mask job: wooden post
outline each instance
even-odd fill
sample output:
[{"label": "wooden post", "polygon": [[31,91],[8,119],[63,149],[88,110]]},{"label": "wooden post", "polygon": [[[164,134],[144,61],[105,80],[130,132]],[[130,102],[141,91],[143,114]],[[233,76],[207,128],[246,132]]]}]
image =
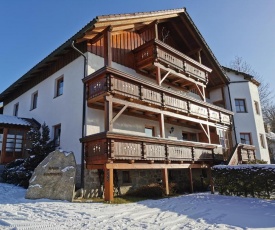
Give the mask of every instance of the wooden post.
[{"label": "wooden post", "polygon": [[211,194],[214,194],[215,190],[214,189],[214,182],[213,181],[211,168],[210,166],[207,171],[208,171],[208,174],[210,182],[210,188]]},{"label": "wooden post", "polygon": [[161,77],[161,74],[160,67],[156,67],[156,76],[157,84],[160,85],[161,85],[161,79],[162,81]]},{"label": "wooden post", "polygon": [[158,39],[158,21],[156,21],[154,26],[155,38],[156,39]]},{"label": "wooden post", "polygon": [[113,125],[111,121],[112,121],[113,117],[113,106],[112,99],[111,97],[107,98],[109,99],[105,98],[104,110],[105,120],[104,118],[105,122],[105,131],[112,131],[113,127]]},{"label": "wooden post", "polygon": [[8,132],[8,128],[4,128],[3,130],[3,134],[2,139],[3,137],[2,142],[2,149],[0,149],[1,151],[0,159],[0,163],[5,163],[6,147],[7,136]]},{"label": "wooden post", "polygon": [[113,183],[113,169],[107,169],[105,164],[104,169],[104,189],[105,187],[104,194],[104,200],[110,202],[112,202],[114,200]]},{"label": "wooden post", "polygon": [[192,172],[192,168],[189,168],[189,172],[190,186],[190,193],[193,193],[194,189],[193,188],[193,181]]},{"label": "wooden post", "polygon": [[104,35],[104,62],[105,66],[107,66],[111,67],[112,58],[112,54],[111,39],[111,34],[112,28],[110,27],[111,28],[107,29]]},{"label": "wooden post", "polygon": [[162,183],[165,190],[165,195],[169,195],[169,189],[168,174],[168,170],[169,169],[166,168],[162,169]]},{"label": "wooden post", "polygon": [[165,138],[165,134],[164,119],[164,114],[162,113],[160,114],[159,115],[159,122],[160,136],[161,138]]}]

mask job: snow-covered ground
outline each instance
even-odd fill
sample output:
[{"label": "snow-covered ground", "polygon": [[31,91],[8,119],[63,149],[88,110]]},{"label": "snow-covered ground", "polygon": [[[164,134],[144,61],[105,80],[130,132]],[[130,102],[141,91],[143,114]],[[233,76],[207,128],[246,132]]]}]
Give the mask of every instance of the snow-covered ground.
[{"label": "snow-covered ground", "polygon": [[192,194],[173,198],[157,200],[149,200],[128,204],[114,205],[99,203],[72,203],[63,201],[39,200],[28,200],[24,198],[26,190],[15,186],[0,183],[0,229],[28,230],[39,229],[96,229],[100,230],[105,229],[170,229],[257,229],[275,229],[275,201],[247,198],[233,197],[214,195],[207,193]]}]

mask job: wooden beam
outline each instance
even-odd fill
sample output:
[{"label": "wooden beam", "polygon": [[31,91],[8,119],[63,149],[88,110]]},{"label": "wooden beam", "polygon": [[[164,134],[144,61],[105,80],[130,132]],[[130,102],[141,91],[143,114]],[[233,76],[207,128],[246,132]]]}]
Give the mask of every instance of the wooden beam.
[{"label": "wooden beam", "polygon": [[165,195],[169,195],[169,188],[168,173],[168,169],[166,168],[164,169],[162,169],[162,182],[165,193]]},{"label": "wooden beam", "polygon": [[140,34],[143,33],[145,31],[150,29],[154,26],[155,26],[156,23],[158,23],[158,20],[156,20],[152,22],[143,27],[136,32]]},{"label": "wooden beam", "polygon": [[95,43],[101,39],[102,37],[103,39],[104,33],[105,35],[107,31],[111,31],[112,29],[112,27],[110,26],[108,26],[105,28],[91,39],[90,39],[89,43],[93,44],[94,43]]},{"label": "wooden beam", "polygon": [[[162,114],[164,115],[179,119],[190,121],[207,125],[207,124],[211,126],[216,127],[216,124],[212,122],[202,120],[184,115],[180,114],[177,114],[169,111],[165,111],[158,108],[155,108],[139,104],[137,104],[133,102],[127,102],[129,103],[129,107],[132,107],[137,108],[144,111],[151,111],[158,114],[164,113]],[[116,98],[114,98],[112,99],[113,103],[118,103],[123,105],[125,102],[126,101]],[[105,97],[110,97],[108,96],[107,96]]]},{"label": "wooden beam", "polygon": [[165,134],[164,119],[164,115],[163,114],[160,114],[158,115],[159,121],[160,137],[162,138],[165,138]]},{"label": "wooden beam", "polygon": [[140,17],[132,19],[118,19],[114,21],[98,21],[95,25],[94,24],[95,28],[101,27],[105,27],[110,25],[114,26],[121,25],[129,24],[133,23],[133,24],[145,22],[149,22],[150,23],[156,20],[164,19],[169,18],[177,17],[179,15],[176,13],[171,13],[173,14],[162,15],[154,16],[144,17]]},{"label": "wooden beam", "polygon": [[111,45],[112,39],[111,35],[112,27],[106,27],[108,28],[104,33],[104,65],[110,67],[111,67],[112,59],[112,49]]},{"label": "wooden beam", "polygon": [[111,124],[115,124],[114,123],[123,112],[127,109],[128,105],[128,103],[125,103],[125,104],[121,110],[115,115],[111,121]]},{"label": "wooden beam", "polygon": [[104,200],[110,202],[112,202],[114,198],[113,189],[114,188],[113,185],[113,169],[109,169],[105,167],[104,168],[104,189],[105,187],[104,196]]},{"label": "wooden beam", "polygon": [[171,72],[171,71],[170,69],[162,79],[161,78],[160,85],[161,85],[164,80],[168,77]]},{"label": "wooden beam", "polygon": [[108,96],[105,97],[109,99],[107,99],[105,100],[104,105],[104,115],[105,127],[105,131],[112,131],[113,129],[113,123],[111,121],[113,117],[113,106],[112,97]]},{"label": "wooden beam", "polygon": [[132,164],[126,163],[119,163],[113,162],[115,163],[107,163],[106,166],[107,169],[123,169],[127,170],[134,169],[166,169],[164,168],[171,169],[175,169],[194,168],[205,168],[205,165],[199,164],[193,164],[189,163],[181,164],[175,164],[157,163],[151,163],[153,164],[147,163],[136,163],[136,162]]}]

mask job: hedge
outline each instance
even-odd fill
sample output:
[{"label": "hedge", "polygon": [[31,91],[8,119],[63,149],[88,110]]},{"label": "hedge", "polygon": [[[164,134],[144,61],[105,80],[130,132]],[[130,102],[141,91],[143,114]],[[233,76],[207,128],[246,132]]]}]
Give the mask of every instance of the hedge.
[{"label": "hedge", "polygon": [[234,195],[238,196],[266,198],[271,198],[275,196],[275,165],[264,165],[256,164],[254,165],[240,165],[234,166],[220,165],[212,167],[214,185],[216,190],[223,195]]}]

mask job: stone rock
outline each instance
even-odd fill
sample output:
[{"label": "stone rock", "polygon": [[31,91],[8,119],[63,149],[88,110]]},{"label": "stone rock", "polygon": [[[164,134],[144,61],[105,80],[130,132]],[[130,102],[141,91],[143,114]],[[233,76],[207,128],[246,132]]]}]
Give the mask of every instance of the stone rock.
[{"label": "stone rock", "polygon": [[56,200],[63,200],[72,201],[74,195],[75,185],[76,167],[76,163],[75,158],[73,152],[65,152],[58,150],[50,153],[36,168],[29,182],[29,186],[25,198],[30,199],[39,199],[44,198]]}]

